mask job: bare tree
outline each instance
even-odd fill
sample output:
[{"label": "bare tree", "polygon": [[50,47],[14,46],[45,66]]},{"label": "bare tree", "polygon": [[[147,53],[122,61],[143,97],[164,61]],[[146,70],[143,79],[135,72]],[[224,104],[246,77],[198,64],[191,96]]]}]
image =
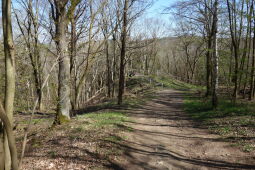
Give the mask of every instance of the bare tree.
[{"label": "bare tree", "polygon": [[40,54],[40,50],[39,31],[40,26],[39,21],[39,4],[38,0],[35,1],[35,10],[33,7],[34,0],[24,1],[25,0],[21,0],[19,1],[18,1],[26,12],[26,16],[22,22],[21,19],[21,13],[17,13],[17,11],[15,11],[15,16],[20,30],[28,50],[28,53],[33,70],[33,74],[34,78],[36,93],[39,98],[38,110],[42,110],[43,106],[42,98],[43,98],[42,84],[43,74],[43,70],[42,59]]},{"label": "bare tree", "polygon": [[[241,9],[240,14],[241,12],[240,21],[240,25],[237,24],[238,20],[237,15],[237,5],[235,0],[233,0],[233,4],[228,0],[227,1],[227,6],[228,10],[229,22],[231,37],[234,55],[235,66],[234,69],[234,77],[233,75],[234,83],[233,98],[234,104],[236,101],[238,87],[238,83],[239,65],[240,45],[241,38],[243,29],[242,27],[243,23],[244,4],[244,0],[242,0],[241,5]],[[238,28],[239,26],[239,30]]]},{"label": "bare tree", "polygon": [[[128,34],[131,28],[132,24],[151,4],[151,1],[145,2],[137,0],[133,0],[129,1],[130,0],[124,0],[122,8],[121,6],[119,7],[123,9],[121,10],[122,14],[121,31],[120,43],[121,41],[120,51],[120,55],[119,76],[119,80],[118,99],[118,103],[119,105],[122,104],[123,100],[123,96],[125,87],[125,72],[126,56],[127,40]],[[139,8],[140,6],[143,8]],[[138,9],[134,9],[137,8],[138,7]],[[133,16],[132,14],[133,11]]]},{"label": "bare tree", "polygon": [[125,0],[124,2],[123,15],[122,34],[121,32],[121,47],[120,62],[119,85],[118,99],[118,103],[119,105],[122,104],[124,90],[125,78],[125,65],[126,49],[127,30],[128,25],[127,20],[128,20],[127,16],[128,14],[129,0]]},{"label": "bare tree", "polygon": [[69,120],[70,118],[71,103],[70,100],[70,60],[68,56],[68,49],[67,36],[66,38],[68,19],[68,14],[72,13],[73,9],[74,11],[76,6],[80,1],[79,0],[75,1],[71,1],[71,5],[67,10],[67,7],[69,0],[57,1],[58,0],[53,1],[49,0],[51,7],[51,12],[55,25],[55,36],[54,38],[56,46],[57,51],[57,55],[59,58],[59,62],[58,83],[58,101],[57,112],[55,122],[56,124],[60,124],[65,122]]}]

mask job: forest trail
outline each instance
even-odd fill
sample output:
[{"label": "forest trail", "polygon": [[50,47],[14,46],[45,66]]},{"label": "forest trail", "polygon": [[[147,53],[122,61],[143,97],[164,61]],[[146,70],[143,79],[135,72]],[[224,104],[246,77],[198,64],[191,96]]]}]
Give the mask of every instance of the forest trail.
[{"label": "forest trail", "polygon": [[124,154],[124,160],[120,166],[124,169],[132,170],[149,169],[158,169],[162,170],[169,169],[246,169],[255,169],[254,161],[254,157],[236,148],[232,147],[230,143],[224,142],[224,138],[210,133],[207,129],[203,129],[199,124],[194,122],[183,110],[183,101],[184,93],[179,91],[171,90],[164,90],[156,93],[156,98],[148,102],[144,105],[135,109],[129,110],[130,116],[134,122],[130,121],[128,125],[132,127],[133,131],[126,134],[127,138],[123,146],[127,149]]}]

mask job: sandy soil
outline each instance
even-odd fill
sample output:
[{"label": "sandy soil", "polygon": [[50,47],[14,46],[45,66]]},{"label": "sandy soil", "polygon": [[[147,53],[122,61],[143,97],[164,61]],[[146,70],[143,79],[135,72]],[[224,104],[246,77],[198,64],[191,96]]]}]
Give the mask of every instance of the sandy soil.
[{"label": "sandy soil", "polygon": [[211,133],[190,118],[183,110],[183,93],[178,91],[170,90],[165,90],[158,93],[156,98],[139,108],[128,110],[129,113],[134,122],[128,122],[134,131],[127,133],[127,139],[123,146],[126,150],[122,160],[119,164],[118,169],[138,170],[143,169],[158,169],[162,170],[173,169],[249,169],[255,169],[255,157],[254,153],[246,153],[232,146],[221,137]]}]

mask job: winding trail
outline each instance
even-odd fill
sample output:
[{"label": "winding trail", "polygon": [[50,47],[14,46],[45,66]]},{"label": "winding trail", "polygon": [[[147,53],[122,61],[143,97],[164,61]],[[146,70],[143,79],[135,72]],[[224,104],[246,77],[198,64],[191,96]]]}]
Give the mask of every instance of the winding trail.
[{"label": "winding trail", "polygon": [[179,91],[171,90],[164,90],[157,93],[156,98],[142,106],[136,109],[129,110],[130,116],[136,122],[129,122],[129,125],[135,130],[126,134],[128,138],[123,145],[126,149],[123,160],[118,169],[139,170],[145,169],[148,170],[197,169],[255,169],[255,157],[249,153],[245,153],[236,148],[231,147],[229,143],[225,142],[219,135],[210,134],[208,130],[204,129],[192,120],[183,110],[183,99],[184,93]]}]

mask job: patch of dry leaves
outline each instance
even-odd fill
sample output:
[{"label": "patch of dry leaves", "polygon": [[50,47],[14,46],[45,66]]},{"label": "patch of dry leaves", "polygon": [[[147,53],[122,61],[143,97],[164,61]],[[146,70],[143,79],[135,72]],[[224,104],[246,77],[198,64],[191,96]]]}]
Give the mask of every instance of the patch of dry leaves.
[{"label": "patch of dry leaves", "polygon": [[[48,123],[42,122],[34,125],[30,135],[21,169],[26,170],[59,170],[104,169],[112,169],[112,167],[117,166],[114,162],[116,161],[121,153],[121,148],[116,143],[105,140],[109,136],[120,134],[120,130],[116,127],[106,128],[80,128],[82,127],[86,127],[86,121],[78,119],[73,119],[70,123],[52,128],[50,128],[53,117],[52,117],[46,122]],[[17,135],[18,151],[21,152],[22,136],[22,128],[16,129]],[[23,120],[22,117],[19,121]]]}]

